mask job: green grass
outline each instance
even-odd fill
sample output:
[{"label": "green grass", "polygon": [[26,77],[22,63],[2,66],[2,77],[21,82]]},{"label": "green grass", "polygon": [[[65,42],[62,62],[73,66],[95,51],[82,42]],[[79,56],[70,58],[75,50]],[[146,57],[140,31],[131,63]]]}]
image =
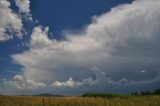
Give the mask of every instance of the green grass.
[{"label": "green grass", "polygon": [[160,106],[160,96],[156,96],[152,95],[153,96],[149,95],[151,96],[127,96],[123,97],[119,96],[109,97],[111,98],[99,97],[32,97],[26,96],[28,97],[20,96],[0,96],[0,106]]}]

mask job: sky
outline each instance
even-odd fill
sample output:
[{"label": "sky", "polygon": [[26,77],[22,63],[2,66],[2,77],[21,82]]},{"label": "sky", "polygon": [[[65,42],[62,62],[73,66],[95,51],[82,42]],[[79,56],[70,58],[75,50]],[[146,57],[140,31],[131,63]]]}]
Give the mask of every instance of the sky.
[{"label": "sky", "polygon": [[160,1],[158,0],[88,0],[20,0],[1,0],[0,3],[0,94],[7,95],[19,95],[24,94],[31,95],[43,93],[49,93],[57,95],[79,95],[88,92],[99,92],[122,93],[126,94],[137,91],[154,90],[160,88],[160,38],[160,29]]}]

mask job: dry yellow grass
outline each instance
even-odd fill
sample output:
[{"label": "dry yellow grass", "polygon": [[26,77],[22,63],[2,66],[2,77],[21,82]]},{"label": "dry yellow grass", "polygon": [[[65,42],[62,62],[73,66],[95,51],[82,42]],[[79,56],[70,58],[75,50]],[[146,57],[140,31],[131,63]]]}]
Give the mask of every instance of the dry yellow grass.
[{"label": "dry yellow grass", "polygon": [[32,97],[8,96],[0,96],[0,106],[160,106],[160,96],[150,96],[136,97],[118,98],[109,98],[111,99],[104,98],[82,97]]}]

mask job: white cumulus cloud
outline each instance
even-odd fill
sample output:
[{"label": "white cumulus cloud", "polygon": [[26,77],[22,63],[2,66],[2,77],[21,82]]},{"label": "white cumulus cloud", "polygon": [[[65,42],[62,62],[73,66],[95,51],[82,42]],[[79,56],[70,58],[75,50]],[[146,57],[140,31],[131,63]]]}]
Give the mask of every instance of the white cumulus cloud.
[{"label": "white cumulus cloud", "polygon": [[20,38],[22,38],[21,30],[23,29],[23,26],[21,18],[15,13],[14,13],[10,7],[10,5],[11,5],[9,1],[5,0],[1,0],[0,3],[0,41],[5,41],[13,38],[13,34],[14,32],[16,36]]},{"label": "white cumulus cloud", "polygon": [[25,18],[31,20],[32,20],[32,16],[30,12],[31,11],[30,8],[30,0],[15,0],[15,3],[19,9],[19,12],[25,14]]},{"label": "white cumulus cloud", "polygon": [[28,79],[26,79],[22,76],[20,75],[16,75],[12,78],[14,79],[10,81],[5,81],[4,83],[17,88],[18,89],[32,89],[39,88],[43,88],[47,86],[46,84],[40,82],[36,82],[32,80]]},{"label": "white cumulus cloud", "polygon": [[19,11],[22,12],[26,13],[30,13],[30,0],[15,0],[16,4],[19,8]]}]

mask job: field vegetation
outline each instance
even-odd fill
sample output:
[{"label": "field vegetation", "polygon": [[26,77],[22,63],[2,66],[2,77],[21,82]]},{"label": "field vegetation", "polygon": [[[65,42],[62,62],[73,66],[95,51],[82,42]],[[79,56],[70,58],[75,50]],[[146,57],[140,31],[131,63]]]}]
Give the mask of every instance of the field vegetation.
[{"label": "field vegetation", "polygon": [[[93,96],[93,94],[89,93],[79,97],[51,97],[33,96],[0,96],[0,106],[160,106],[160,96],[158,95],[154,95],[136,96],[130,96],[114,95],[108,94],[110,95],[105,94],[101,95],[97,94]],[[98,95],[100,96],[97,96]]]}]

